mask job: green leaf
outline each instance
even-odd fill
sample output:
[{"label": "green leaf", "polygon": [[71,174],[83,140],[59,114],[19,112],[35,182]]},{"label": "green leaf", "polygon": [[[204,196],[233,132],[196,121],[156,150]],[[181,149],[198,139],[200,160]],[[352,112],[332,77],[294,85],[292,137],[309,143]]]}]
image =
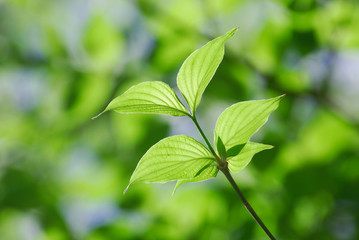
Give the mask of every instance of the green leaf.
[{"label": "green leaf", "polygon": [[243,148],[246,144],[241,144],[234,146],[227,151],[227,153],[226,153],[228,158],[231,157],[238,155]]},{"label": "green leaf", "polygon": [[192,182],[196,182],[203,181],[216,176],[218,172],[219,171],[217,167],[219,165],[215,162],[213,162],[208,165],[205,166],[201,169],[199,171],[196,175],[195,177],[187,179],[179,180],[177,182],[175,187],[173,191],[173,195],[179,186],[185,183]]},{"label": "green leaf", "polygon": [[273,148],[273,146],[269,145],[262,144],[258,143],[248,142],[243,146],[244,145],[237,145],[241,147],[241,149],[237,156],[229,157],[228,160],[228,166],[230,171],[234,173],[239,171],[243,169],[246,165],[247,166],[255,154],[259,152],[264,150]]},{"label": "green leaf", "polygon": [[158,182],[160,183],[175,180],[188,179],[195,178],[200,171],[206,166],[212,164],[215,160],[210,151],[200,143],[189,136],[182,135],[178,135],[163,139],[149,149],[139,162],[134,172],[131,177],[129,185],[135,182]]},{"label": "green leaf", "polygon": [[218,153],[221,158],[222,161],[225,161],[227,156],[226,153],[226,149],[220,137],[218,137],[216,146]]},{"label": "green leaf", "polygon": [[182,93],[188,104],[193,114],[200,102],[203,93],[213,76],[215,72],[222,60],[224,55],[224,45],[227,40],[237,31],[237,27],[228,32],[223,36],[217,38],[207,43],[206,45],[192,53],[185,61],[181,67],[178,74],[177,79],[177,83],[178,87]]},{"label": "green leaf", "polygon": [[166,84],[162,82],[156,81],[151,82],[144,82],[134,86],[129,89],[124,93],[110,102],[106,109],[95,118],[99,116],[106,111],[113,110],[119,113],[153,113],[169,115],[176,116],[180,116],[189,115],[187,110],[180,101],[172,89]]},{"label": "green leaf", "polygon": [[277,109],[279,104],[280,100],[284,95],[278,97],[265,100],[260,100],[240,102],[231,106],[224,111],[219,117],[216,124],[215,135],[216,142],[219,136],[227,149],[229,149],[237,145],[246,143],[250,138],[267,120],[271,112]]}]

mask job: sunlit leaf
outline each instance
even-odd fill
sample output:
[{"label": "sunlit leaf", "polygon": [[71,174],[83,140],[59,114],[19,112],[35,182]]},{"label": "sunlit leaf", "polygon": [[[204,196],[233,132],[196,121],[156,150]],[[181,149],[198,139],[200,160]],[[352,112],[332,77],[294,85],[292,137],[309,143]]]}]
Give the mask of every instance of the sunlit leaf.
[{"label": "sunlit leaf", "polygon": [[179,180],[178,180],[174,189],[173,194],[175,193],[179,186],[185,183],[193,182],[197,182],[206,180],[210,178],[216,177],[216,176],[218,172],[219,171],[217,167],[219,165],[215,162],[213,162],[206,166],[205,166],[201,169],[199,171],[196,175],[195,177],[187,179]]},{"label": "sunlit leaf", "polygon": [[139,162],[130,180],[130,184],[137,182],[165,182],[173,180],[190,179],[195,178],[200,171],[205,167],[213,163],[215,160],[210,151],[200,143],[192,138],[184,135],[178,135],[163,139],[148,150]]},{"label": "sunlit leaf", "polygon": [[231,172],[237,172],[241,170],[246,166],[247,166],[255,154],[259,152],[264,150],[273,148],[273,146],[269,145],[262,144],[258,143],[248,142],[244,145],[238,145],[240,150],[238,154],[232,157],[228,157],[227,162],[228,160],[228,166]]},{"label": "sunlit leaf", "polygon": [[227,40],[232,36],[233,36],[237,29],[235,28],[228,32],[223,36],[217,38],[209,42],[204,46],[194,52],[186,59],[178,73],[177,82],[178,87],[182,93],[188,104],[193,114],[200,102],[203,93],[216,71],[223,58],[224,52],[224,45]]},{"label": "sunlit leaf", "polygon": [[240,102],[231,106],[224,111],[217,120],[215,132],[215,136],[216,142],[219,136],[227,150],[237,145],[242,144],[247,142],[250,138],[267,120],[271,112],[277,109],[279,104],[280,100],[284,95],[278,97],[265,100],[260,100]]},{"label": "sunlit leaf", "polygon": [[111,110],[113,110],[119,113],[153,113],[169,115],[176,116],[183,116],[189,114],[187,110],[179,100],[173,90],[166,84],[162,82],[156,81],[151,82],[144,82],[134,86],[129,89],[124,93],[110,102],[104,112]]}]

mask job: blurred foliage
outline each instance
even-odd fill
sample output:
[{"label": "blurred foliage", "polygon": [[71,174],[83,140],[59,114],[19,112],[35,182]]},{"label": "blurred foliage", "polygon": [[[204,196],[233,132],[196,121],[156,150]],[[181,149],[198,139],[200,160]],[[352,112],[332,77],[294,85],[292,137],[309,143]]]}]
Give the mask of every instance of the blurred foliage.
[{"label": "blurred foliage", "polygon": [[266,239],[265,235],[250,216],[223,176],[205,182],[183,185],[172,198],[173,184],[135,184],[126,195],[122,194],[138,161],[150,146],[168,135],[187,134],[202,140],[193,125],[183,118],[149,115],[123,115],[108,113],[93,122],[90,118],[103,110],[109,101],[132,85],[145,81],[161,80],[174,87],[177,73],[181,64],[190,53],[208,41],[237,26],[239,30],[235,37],[228,41],[225,58],[204,95],[197,114],[200,122],[211,138],[216,119],[225,108],[238,101],[267,98],[287,93],[280,107],[254,139],[277,147],[258,154],[246,169],[235,175],[238,184],[263,220],[279,239],[359,239],[359,33],[359,2],[354,0],[190,0],[84,1],[0,0],[0,240],[124,239]]}]

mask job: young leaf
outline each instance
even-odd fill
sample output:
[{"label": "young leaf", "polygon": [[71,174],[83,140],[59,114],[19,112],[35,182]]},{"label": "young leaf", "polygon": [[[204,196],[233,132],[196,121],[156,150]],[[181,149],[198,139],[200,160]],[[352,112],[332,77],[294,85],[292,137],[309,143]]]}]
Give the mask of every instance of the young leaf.
[{"label": "young leaf", "polygon": [[173,180],[190,179],[196,177],[198,172],[202,170],[206,166],[208,166],[215,161],[215,160],[210,151],[200,143],[189,136],[182,135],[178,135],[163,139],[149,149],[140,160],[134,172],[131,177],[129,185],[135,182],[165,182]]},{"label": "young leaf", "polygon": [[246,101],[235,104],[226,109],[219,117],[216,124],[215,135],[216,142],[219,136],[227,149],[240,144],[246,143],[250,138],[267,120],[271,112],[272,112],[278,107],[280,100],[284,95],[281,96],[265,100]]},{"label": "young leaf", "polygon": [[228,158],[231,157],[238,155],[243,148],[246,144],[240,144],[235,146],[234,146],[230,148],[227,152],[227,154],[226,152]]},{"label": "young leaf", "polygon": [[113,110],[119,113],[153,113],[169,115],[176,116],[180,116],[189,115],[187,110],[180,101],[172,89],[166,84],[162,82],[156,81],[151,82],[144,82],[134,86],[129,89],[124,93],[111,101],[104,111],[94,118],[99,116],[106,111]]},{"label": "young leaf", "polygon": [[223,36],[217,38],[207,43],[206,45],[192,53],[185,61],[181,67],[178,74],[177,79],[177,83],[178,87],[182,93],[188,104],[193,114],[201,99],[203,93],[213,76],[216,70],[221,62],[223,58],[224,52],[224,45],[227,40],[237,31],[237,27],[228,32]]},{"label": "young leaf", "polygon": [[173,195],[179,186],[185,183],[192,182],[196,182],[203,181],[216,176],[219,170],[218,171],[217,165],[218,167],[217,163],[213,162],[212,163],[204,167],[197,173],[195,177],[187,179],[179,180],[177,182],[175,187],[173,191]]},{"label": "young leaf", "polygon": [[241,146],[241,149],[237,156],[229,157],[228,160],[228,166],[230,171],[234,173],[239,171],[243,169],[246,165],[247,166],[255,154],[259,152],[264,150],[273,148],[273,146],[258,143],[248,142],[243,146]]},{"label": "young leaf", "polygon": [[216,145],[216,150],[217,148],[218,153],[221,158],[222,161],[225,161],[227,156],[226,155],[226,148],[223,143],[220,137],[218,137]]}]

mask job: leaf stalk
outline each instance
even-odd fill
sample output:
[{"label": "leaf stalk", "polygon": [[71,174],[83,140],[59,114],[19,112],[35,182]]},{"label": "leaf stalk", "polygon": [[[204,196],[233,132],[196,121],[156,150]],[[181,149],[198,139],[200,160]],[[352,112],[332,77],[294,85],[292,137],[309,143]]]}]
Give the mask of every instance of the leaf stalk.
[{"label": "leaf stalk", "polygon": [[196,119],[195,115],[191,116],[190,117],[192,121],[193,121],[201,135],[205,141],[209,149],[215,158],[217,163],[218,163],[219,166],[222,166],[224,164],[216,153],[208,140],[203,131],[198,123],[197,119]]}]

